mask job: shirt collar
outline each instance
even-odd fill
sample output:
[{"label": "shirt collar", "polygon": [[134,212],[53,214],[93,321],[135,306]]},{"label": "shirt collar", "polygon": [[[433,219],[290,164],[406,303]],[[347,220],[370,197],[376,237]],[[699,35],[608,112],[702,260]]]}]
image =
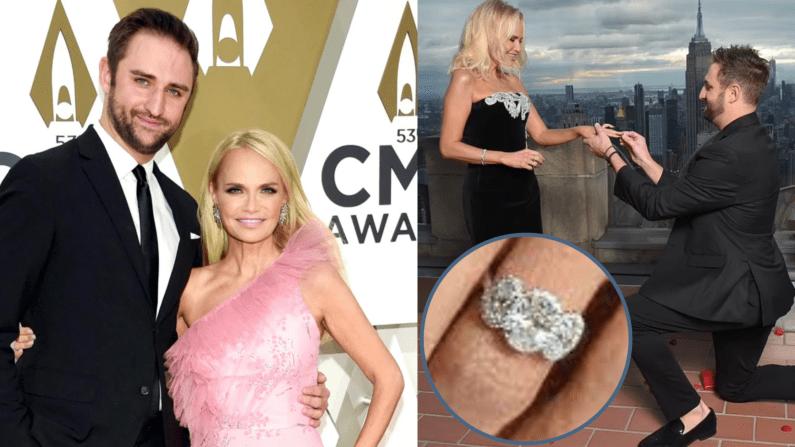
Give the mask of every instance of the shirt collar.
[{"label": "shirt collar", "polygon": [[716,136],[713,141],[718,141],[723,138],[736,132],[741,128],[752,125],[761,125],[756,111],[750,113],[743,116],[739,117],[730,123],[721,130]]},{"label": "shirt collar", "polygon": [[[95,128],[107,152],[118,178],[121,179],[131,173],[134,168],[138,165],[137,161],[114,139],[110,135],[100,123]],[[143,165],[148,178],[152,175],[154,163],[154,158]]]}]

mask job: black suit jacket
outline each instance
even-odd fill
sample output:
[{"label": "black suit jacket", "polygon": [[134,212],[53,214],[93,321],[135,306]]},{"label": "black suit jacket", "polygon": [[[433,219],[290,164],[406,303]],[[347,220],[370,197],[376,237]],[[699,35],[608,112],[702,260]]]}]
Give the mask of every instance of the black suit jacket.
[{"label": "black suit jacket", "polygon": [[[763,325],[769,325],[791,308],[795,294],[782,256],[773,237],[775,212],[780,184],[778,152],[754,112],[734,120],[697,151],[679,177],[664,173],[657,185],[628,166],[617,172],[615,194],[635,208],[647,219],[654,220],[676,217],[669,239],[653,273],[641,288],[640,293],[652,300],[680,312],[706,320],[756,324],[761,313]],[[756,281],[760,297],[757,301],[748,289],[751,276]]]},{"label": "black suit jacket", "polygon": [[[180,238],[174,268],[156,320],[151,306],[147,283],[143,278],[143,259],[133,220],[112,164],[96,132],[90,126],[83,135],[61,146],[22,159],[8,173],[0,187],[0,346],[8,346],[18,333],[18,321],[33,328],[37,336],[35,347],[26,351],[16,366],[10,349],[2,349],[0,356],[0,444],[24,447],[74,445],[99,446],[132,446],[143,425],[151,395],[144,395],[143,387],[152,388],[156,367],[163,385],[163,353],[176,341],[176,317],[179,299],[193,266],[200,262],[200,240],[191,238],[190,233],[199,234],[195,201],[181,188],[155,168],[157,179],[172,211]],[[162,402],[166,439],[170,446],[187,445],[185,432],[175,421],[172,401],[164,392]]]}]

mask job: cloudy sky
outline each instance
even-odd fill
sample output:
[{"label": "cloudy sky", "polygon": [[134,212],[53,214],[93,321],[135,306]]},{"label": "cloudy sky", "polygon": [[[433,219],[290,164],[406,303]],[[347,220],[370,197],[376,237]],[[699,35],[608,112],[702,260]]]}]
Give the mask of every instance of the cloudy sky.
[{"label": "cloudy sky", "polygon": [[[639,82],[649,86],[684,86],[688,45],[696,31],[698,0],[508,0],[509,4],[519,7],[525,18],[525,46],[529,59],[522,77],[528,90],[564,89],[564,85],[573,84],[577,88],[629,87]],[[795,83],[795,3],[790,0],[701,0],[704,33],[714,49],[733,44],[749,44],[760,50],[762,57],[777,60],[777,82],[784,80]],[[419,95],[444,94],[449,79],[445,71],[457,49],[462,29],[468,15],[482,0],[419,0]]]}]

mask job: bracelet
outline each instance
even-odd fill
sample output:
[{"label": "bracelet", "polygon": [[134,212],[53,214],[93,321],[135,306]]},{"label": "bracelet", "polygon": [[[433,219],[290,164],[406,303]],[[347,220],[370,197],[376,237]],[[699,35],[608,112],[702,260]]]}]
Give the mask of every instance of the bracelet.
[{"label": "bracelet", "polygon": [[485,157],[487,150],[488,149],[483,149],[481,157],[481,165],[485,165]]},{"label": "bracelet", "polygon": [[610,162],[610,158],[615,155],[618,154],[618,150],[614,148],[614,152],[605,158],[605,159],[609,164]]}]

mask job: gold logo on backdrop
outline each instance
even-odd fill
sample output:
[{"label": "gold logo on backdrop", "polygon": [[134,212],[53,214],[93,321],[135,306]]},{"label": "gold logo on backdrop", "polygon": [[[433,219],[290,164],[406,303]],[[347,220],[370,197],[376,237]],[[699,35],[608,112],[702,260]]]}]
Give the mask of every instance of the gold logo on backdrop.
[{"label": "gold logo on backdrop", "polygon": [[49,127],[53,121],[77,121],[84,126],[97,94],[62,4],[61,0],[57,0],[56,6],[30,93],[32,99],[45,123]]},{"label": "gold logo on backdrop", "polygon": [[417,62],[417,27],[408,2],[407,2],[391,49],[378,91],[379,96],[391,121],[397,116],[416,116],[416,84]]},{"label": "gold logo on backdrop", "polygon": [[273,26],[267,6],[263,0],[232,0],[218,1],[192,1],[188,4],[183,21],[195,32],[200,45],[199,63],[205,75],[211,67],[245,67],[253,75],[271,33]]},{"label": "gold logo on backdrop", "polygon": [[[197,198],[206,165],[216,145],[230,132],[253,127],[262,127],[275,134],[290,147],[295,138],[315,76],[327,76],[317,69],[333,24],[338,4],[337,0],[266,1],[259,0],[164,0],[157,5],[181,18],[195,33],[200,43],[199,60],[200,68],[196,92],[186,111],[184,123],[169,143],[181,178],[188,191]],[[124,9],[134,10],[145,0],[115,0],[117,4],[125,3]]]}]

